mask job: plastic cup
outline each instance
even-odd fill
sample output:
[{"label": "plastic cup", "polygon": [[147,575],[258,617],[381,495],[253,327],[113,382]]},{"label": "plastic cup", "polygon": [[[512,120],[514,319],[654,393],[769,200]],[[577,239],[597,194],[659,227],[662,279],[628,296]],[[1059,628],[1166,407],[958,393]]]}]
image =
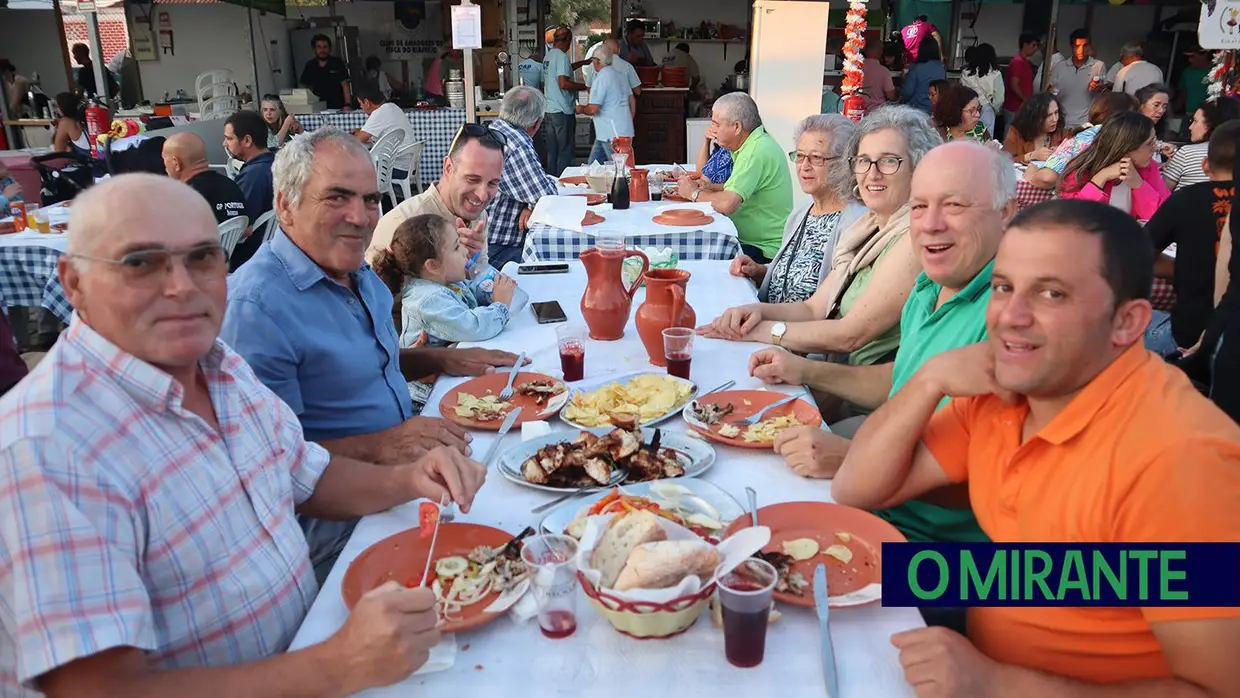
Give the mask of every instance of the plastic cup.
[{"label": "plastic cup", "polygon": [[26,203],[25,206],[27,221],[27,227],[32,229],[37,228],[37,225],[35,213],[39,210],[40,205]]},{"label": "plastic cup", "polygon": [[604,231],[597,234],[595,244],[598,249],[605,251],[621,251],[625,249],[626,241],[623,233],[612,231]]},{"label": "plastic cup", "polygon": [[673,327],[665,329],[662,333],[668,375],[690,380],[693,343],[695,333],[691,328]]},{"label": "plastic cup", "polygon": [[566,324],[561,324],[556,329],[558,347],[565,381],[572,382],[583,380],[584,376],[585,346],[585,330],[578,326]]},{"label": "plastic cup", "polygon": [[569,536],[548,534],[531,537],[526,540],[522,548],[522,558],[530,572],[531,590],[537,605],[537,614],[539,626],[544,636],[553,639],[561,639],[572,635],[577,628],[576,603],[578,582],[574,560],[577,553],[577,542]]},{"label": "plastic cup", "polygon": [[742,668],[751,668],[760,665],[764,659],[765,643],[774,588],[778,575],[774,567],[765,561],[750,557],[727,574],[721,576],[717,584],[722,611],[725,651],[726,658],[732,665]]},{"label": "plastic cup", "polygon": [[50,234],[50,225],[49,214],[46,209],[38,209],[33,213],[35,224],[40,234]]}]

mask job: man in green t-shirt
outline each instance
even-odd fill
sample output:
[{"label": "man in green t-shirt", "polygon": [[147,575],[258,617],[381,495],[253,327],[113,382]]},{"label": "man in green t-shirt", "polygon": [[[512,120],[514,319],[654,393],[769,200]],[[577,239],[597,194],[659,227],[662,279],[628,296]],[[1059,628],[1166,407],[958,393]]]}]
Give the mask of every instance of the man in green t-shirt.
[{"label": "man in green t-shirt", "polygon": [[1176,111],[1182,107],[1186,116],[1184,130],[1187,134],[1187,124],[1191,122],[1193,115],[1201,104],[1206,100],[1208,93],[1205,81],[1211,68],[1212,52],[1196,48],[1187,52],[1189,65],[1185,67],[1181,73],[1178,83],[1178,93],[1175,100]]},{"label": "man in green t-shirt", "polygon": [[719,97],[713,106],[711,122],[718,143],[731,152],[734,164],[731,175],[724,184],[714,184],[703,178],[683,177],[679,183],[679,194],[691,200],[709,202],[719,212],[730,217],[736,226],[743,252],[760,264],[768,263],[779,249],[785,225],[792,208],[792,179],[785,150],[765,130],[756,104],[748,94],[735,92]]},{"label": "man in green t-shirt", "polygon": [[[918,166],[912,180],[910,236],[924,267],[901,314],[902,339],[894,363],[859,366],[809,360],[777,348],[764,349],[751,357],[751,374],[769,383],[804,384],[869,409],[875,409],[897,391],[927,359],[939,353],[985,339],[985,315],[990,295],[990,273],[1004,228],[1016,212],[1016,174],[1007,158],[974,141],[957,141],[933,148]],[[877,513],[901,530],[911,541],[986,541],[961,492],[942,492],[932,501],[917,500]],[[830,431],[802,426],[782,432],[774,447],[794,471],[805,477],[831,478],[847,452],[850,437],[858,425],[838,423]]]}]

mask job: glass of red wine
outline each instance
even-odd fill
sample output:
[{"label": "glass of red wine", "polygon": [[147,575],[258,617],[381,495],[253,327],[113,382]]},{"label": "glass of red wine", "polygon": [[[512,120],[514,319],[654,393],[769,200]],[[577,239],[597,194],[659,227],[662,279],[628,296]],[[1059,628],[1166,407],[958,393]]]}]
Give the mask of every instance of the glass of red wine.
[{"label": "glass of red wine", "polygon": [[751,668],[760,665],[764,659],[765,642],[777,571],[769,562],[751,557],[718,580],[718,591],[721,604],[726,658],[732,665],[742,668]]},{"label": "glass of red wine", "polygon": [[556,330],[558,346],[565,382],[573,382],[583,380],[584,376],[585,344],[585,331],[582,327],[566,324],[560,324]]},{"label": "glass of red wine", "polygon": [[668,375],[690,380],[693,343],[695,333],[692,328],[671,327],[662,331]]},{"label": "glass of red wine", "polygon": [[571,636],[577,628],[576,602],[578,582],[576,574],[575,558],[577,553],[577,542],[573,538],[562,535],[547,534],[526,538],[522,548],[522,558],[529,570],[530,588],[537,605],[537,616],[540,629],[544,636],[553,639],[559,639]]}]

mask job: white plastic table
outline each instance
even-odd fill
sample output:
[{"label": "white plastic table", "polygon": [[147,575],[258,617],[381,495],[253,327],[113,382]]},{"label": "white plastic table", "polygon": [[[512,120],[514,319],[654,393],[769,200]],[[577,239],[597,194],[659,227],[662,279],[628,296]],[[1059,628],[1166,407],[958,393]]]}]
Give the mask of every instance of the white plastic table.
[{"label": "white plastic table", "polygon": [[[634,640],[616,632],[579,591],[577,632],[567,640],[544,639],[534,620],[518,626],[508,615],[480,628],[455,635],[458,650],[453,668],[434,673],[417,674],[399,684],[358,694],[367,698],[392,698],[417,695],[484,695],[494,698],[557,694],[598,698],[645,696],[702,697],[728,695],[824,696],[817,620],[813,609],[779,605],[784,616],[769,628],[765,661],[756,669],[736,669],[725,660],[722,631],[713,626],[706,611],[686,634],[665,640]],[[891,634],[925,625],[917,609],[874,606],[832,610],[831,621],[841,698],[881,698],[913,695],[902,676]],[[773,452],[742,450],[716,444],[717,463],[701,477],[723,488],[744,505],[744,486],[756,488],[760,506],[784,501],[830,501],[829,481],[806,480],[792,473]],[[292,644],[294,650],[326,639],[342,625],[348,613],[341,597],[341,584],[347,565],[372,543],[418,524],[415,503],[361,520]],[[538,524],[545,515],[530,511],[554,496],[507,482],[493,467],[470,512],[456,520],[495,526],[514,533]],[[727,262],[683,262],[680,267],[692,273],[686,297],[703,323],[727,308],[755,300],[755,290],[748,281],[727,275]],[[747,375],[748,358],[759,345],[697,339],[692,377],[704,391],[735,378],[738,389],[759,389],[760,383]],[[554,325],[539,326],[528,307],[517,313],[505,332],[484,346],[516,352],[526,351],[534,370],[560,376]],[[631,319],[624,337],[616,342],[587,341],[586,381],[656,367],[650,366]],[[575,260],[568,275],[522,276],[517,280],[534,302],[558,299],[572,322],[582,322],[578,304],[586,283],[585,269]],[[439,401],[449,388],[464,379],[440,379],[424,413],[437,416]],[[474,431],[473,451],[480,458],[495,436]],[[507,436],[500,452],[520,444],[519,428]],[[662,425],[671,429],[687,429],[679,417]],[[633,303],[634,313],[645,295],[642,290]]]}]

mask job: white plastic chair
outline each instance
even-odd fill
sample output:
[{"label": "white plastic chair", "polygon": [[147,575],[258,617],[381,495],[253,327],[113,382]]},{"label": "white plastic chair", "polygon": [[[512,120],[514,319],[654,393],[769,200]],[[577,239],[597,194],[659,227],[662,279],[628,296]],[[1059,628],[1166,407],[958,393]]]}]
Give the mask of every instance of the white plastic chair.
[{"label": "white plastic chair", "polygon": [[279,221],[276,217],[276,211],[272,209],[258,217],[253,226],[253,235],[263,234],[263,243],[269,242],[274,236],[275,231],[279,229]]},{"label": "white plastic chair", "polygon": [[[404,139],[404,132],[400,130],[393,130],[376,140],[370,152],[376,168],[378,189],[379,193],[388,195],[393,202],[395,202],[395,193],[392,186],[392,172],[395,162],[395,154]],[[384,213],[381,199],[380,204],[380,216]]]},{"label": "white plastic chair", "polygon": [[220,243],[224,250],[229,258],[248,226],[249,220],[247,216],[238,216],[218,225],[220,237]]},{"label": "white plastic chair", "polygon": [[200,103],[198,120],[202,121],[206,121],[226,118],[233,113],[240,109],[240,100],[234,95],[230,96],[212,97]]},{"label": "white plastic chair", "polygon": [[200,104],[210,98],[237,94],[237,88],[235,84],[234,73],[230,70],[217,70],[205,71],[197,76],[195,84],[195,94]]},{"label": "white plastic chair", "polygon": [[412,163],[406,177],[392,180],[393,188],[399,190],[402,201],[412,198],[412,190],[415,186],[419,195],[423,192],[420,175],[420,164],[425,142],[420,140],[402,145],[394,154],[394,160],[398,161],[412,154]]},{"label": "white plastic chair", "polygon": [[245,163],[235,158],[230,157],[226,165],[224,165],[225,173],[230,180],[235,180],[238,173]]}]

